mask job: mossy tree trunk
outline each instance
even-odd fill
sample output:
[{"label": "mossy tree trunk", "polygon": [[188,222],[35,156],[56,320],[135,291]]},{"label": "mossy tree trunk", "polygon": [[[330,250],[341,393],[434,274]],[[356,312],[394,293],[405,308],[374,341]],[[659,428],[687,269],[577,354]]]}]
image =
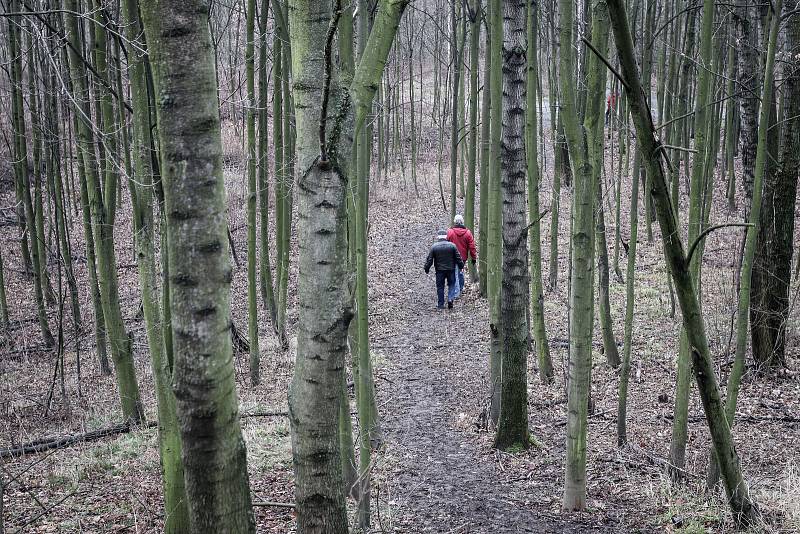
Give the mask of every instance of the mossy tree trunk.
[{"label": "mossy tree trunk", "polygon": [[[158,282],[159,276],[155,251],[156,231],[153,210],[153,162],[158,156],[152,152],[151,116],[148,97],[146,56],[136,47],[131,47],[128,57],[131,101],[133,110],[133,166],[134,172],[132,198],[136,253],[142,297],[142,306],[153,373],[158,417],[159,444],[164,500],[164,531],[171,534],[190,533],[189,511],[185,488],[183,464],[181,457],[181,437],[177,419],[175,394],[172,389],[172,368],[166,352]],[[144,47],[144,37],[140,19],[137,0],[124,0],[122,6],[125,36],[131,42],[137,42]]]},{"label": "mossy tree trunk", "polygon": [[539,20],[538,2],[527,2],[527,46],[525,128],[528,192],[528,223],[530,290],[531,329],[536,351],[539,374],[540,379],[545,383],[552,382],[554,375],[544,318],[544,301],[543,292],[540,211],[539,195],[541,178],[539,162],[536,102],[537,89],[539,84],[538,57],[538,30]]},{"label": "mossy tree trunk", "polygon": [[339,425],[341,386],[348,327],[352,317],[351,300],[346,281],[349,273],[347,258],[346,192],[353,139],[359,135],[372,104],[406,1],[402,0],[382,0],[379,4],[373,28],[350,84],[333,70],[330,50],[319,36],[329,35],[332,14],[329,2],[318,0],[293,0],[289,9],[293,58],[293,90],[296,107],[300,255],[298,289],[300,313],[295,371],[288,396],[295,472],[296,511],[299,531],[306,533],[341,533],[348,529],[342,478]]},{"label": "mossy tree trunk", "polygon": [[488,53],[492,56],[489,83],[491,105],[490,110],[490,145],[489,174],[487,242],[488,264],[487,293],[489,302],[490,322],[490,420],[497,425],[501,408],[502,360],[502,320],[501,301],[502,273],[502,206],[501,181],[502,99],[502,54],[503,32],[502,3],[498,0],[491,0],[489,6],[490,35],[491,45]]},{"label": "mossy tree trunk", "polygon": [[653,198],[661,231],[665,255],[671,274],[682,313],[683,323],[691,350],[694,372],[715,451],[718,458],[730,506],[738,523],[750,526],[759,525],[760,513],[751,498],[741,470],[724,410],[715,376],[703,319],[691,272],[678,231],[677,221],[671,202],[665,174],[659,154],[661,150],[655,137],[655,129],[642,88],[639,72],[633,52],[633,44],[625,10],[620,0],[607,0],[620,61],[622,74],[630,100],[630,109],[636,129],[637,141],[645,158],[646,170],[652,175]]},{"label": "mossy tree trunk", "polygon": [[[469,50],[470,56],[469,79],[469,95],[468,114],[469,132],[467,152],[467,178],[464,213],[465,226],[475,232],[475,203],[476,181],[478,136],[478,107],[479,103],[478,92],[479,42],[480,36],[481,6],[479,0],[472,0],[467,9],[470,24],[469,29]],[[478,282],[478,271],[474,262],[469,262],[468,266],[473,283]]]},{"label": "mossy tree trunk", "polygon": [[[10,60],[11,96],[11,115],[13,135],[14,170],[18,192],[18,199],[22,200],[25,228],[31,236],[30,256],[33,274],[33,280],[37,314],[42,340],[46,347],[53,347],[55,343],[48,322],[44,296],[44,281],[42,277],[42,262],[47,260],[40,255],[43,248],[39,246],[39,235],[35,221],[36,216],[34,212],[31,196],[31,176],[29,170],[29,164],[27,143],[26,122],[23,104],[21,45],[18,22],[9,16],[8,21],[8,39]],[[12,0],[9,7],[11,11],[18,11],[19,5],[17,0]],[[27,241],[23,241],[23,254],[27,247]],[[33,181],[38,178],[34,174]]]},{"label": "mossy tree trunk", "polygon": [[[258,183],[260,238],[260,254],[259,277],[263,305],[270,315],[272,326],[277,332],[277,312],[270,255],[269,210],[269,162],[268,87],[267,57],[270,52],[267,46],[267,23],[270,0],[261,0],[261,11],[259,21],[259,53],[258,76]],[[273,98],[278,96],[273,87]],[[277,63],[273,62],[272,68],[277,68]]]},{"label": "mossy tree trunk", "polygon": [[[604,209],[603,204],[604,148],[605,144],[603,108],[607,76],[605,67],[597,64],[595,69],[588,71],[587,105],[585,125],[586,129],[588,156],[590,160],[595,188],[595,251],[597,258],[599,319],[606,362],[615,369],[620,365],[620,358],[614,333],[609,294],[610,289],[609,260]],[[609,33],[607,10],[604,2],[599,2],[594,9],[592,27],[592,44],[600,54],[607,57]],[[587,61],[587,68],[599,61],[596,56],[587,51],[590,55]]]},{"label": "mossy tree trunk", "polygon": [[[595,179],[599,176],[602,163],[603,102],[605,94],[605,73],[603,63],[592,53],[587,59],[587,74],[590,91],[587,95],[586,108],[583,124],[579,122],[574,82],[567,73],[573,72],[573,3],[568,0],[560,0],[561,50],[560,71],[564,132],[574,175],[573,216],[571,245],[572,251],[569,337],[570,346],[568,396],[567,447],[565,485],[562,505],[565,510],[583,510],[586,504],[586,463],[588,412],[592,350],[592,335],[594,319],[594,244],[596,193]],[[607,48],[608,32],[606,4],[604,0],[594,0],[592,7],[592,27],[591,40],[595,49],[601,50]]]},{"label": "mossy tree trunk", "polygon": [[170,301],[174,353],[173,386],[177,402],[176,410],[181,432],[185,484],[192,532],[256,532],[250,497],[245,447],[240,428],[231,344],[230,289],[232,274],[229,257],[221,140],[214,59],[207,19],[209,6],[205,0],[190,0],[177,4],[145,0],[140,5],[154,79],[169,251]]},{"label": "mossy tree trunk", "polygon": [[[756,154],[756,173],[760,170],[760,158],[765,157],[774,164],[768,166],[763,178],[756,174],[754,181],[764,180],[763,205],[760,217],[752,216],[750,221],[759,225],[752,276],[752,301],[750,305],[750,315],[753,358],[758,366],[765,369],[786,366],[786,330],[789,317],[790,303],[789,295],[793,246],[795,201],[800,163],[800,62],[797,57],[800,50],[800,16],[796,13],[788,21],[786,32],[789,65],[784,66],[786,76],[783,81],[785,123],[780,128],[774,120],[769,123],[766,143],[768,155]],[[790,12],[796,9],[797,0],[789,0],[784,11]],[[772,115],[775,120],[774,99],[770,102],[762,97],[761,102],[773,105]],[[767,70],[764,84],[771,82]],[[748,236],[756,231],[750,227]],[[759,144],[761,140],[761,126],[759,132]],[[755,205],[756,185],[753,196]],[[772,60],[768,52],[767,61]],[[773,13],[772,18],[779,18]]]},{"label": "mossy tree trunk", "polygon": [[[788,171],[789,177],[782,185],[779,195],[785,197],[786,201],[776,200],[774,177],[768,170],[768,160],[778,143],[777,129],[769,127],[775,123],[774,80],[774,71],[780,16],[773,15],[768,45],[762,90],[753,178],[751,207],[748,211],[751,227],[747,227],[740,273],[738,303],[736,319],[734,363],[728,378],[725,406],[727,422],[732,428],[742,378],[745,370],[748,335],[748,318],[753,338],[753,352],[754,358],[759,349],[771,354],[774,346],[757,347],[757,343],[762,341],[759,336],[766,325],[758,324],[759,315],[768,303],[762,300],[762,293],[765,273],[757,270],[769,265],[774,276],[786,276],[786,285],[790,278],[791,244],[793,225],[795,195],[788,192],[796,192],[797,167]],[[711,487],[716,484],[719,472],[712,457],[707,479]],[[778,231],[770,237],[770,231],[785,230],[785,221],[788,208],[789,232],[785,238]],[[797,147],[790,142],[784,150],[790,161],[798,156],[789,152]],[[788,253],[778,247],[772,248],[778,240],[788,240]],[[788,286],[783,301],[779,301],[778,306],[788,306]],[[782,0],[777,0],[774,5],[780,14]],[[764,230],[765,226],[775,225],[775,230]],[[789,87],[798,82],[796,77],[793,82],[790,76]],[[776,324],[776,335],[784,324]],[[769,258],[759,258],[763,254],[771,254]],[[797,107],[797,95],[792,96]],[[764,195],[767,201],[762,207]]]},{"label": "mossy tree trunk", "polygon": [[256,0],[246,0],[246,37],[245,54],[247,97],[246,128],[247,162],[247,261],[248,325],[250,381],[253,387],[260,383],[260,361],[258,320],[257,251],[257,210],[258,198],[256,121],[258,113],[258,105],[255,89],[255,48]]},{"label": "mossy tree trunk", "polygon": [[491,181],[491,158],[490,154],[491,144],[490,128],[491,124],[490,118],[491,110],[491,92],[489,84],[491,70],[492,54],[488,52],[491,44],[490,27],[486,23],[485,42],[486,53],[484,59],[483,84],[483,92],[481,104],[480,184],[479,195],[479,219],[478,246],[479,256],[478,261],[479,289],[481,296],[487,297],[488,293],[488,246],[489,224],[489,188]]},{"label": "mossy tree trunk", "polygon": [[[89,203],[99,290],[106,330],[111,348],[123,416],[127,420],[138,424],[144,417],[133,359],[131,339],[126,331],[119,300],[117,270],[114,246],[114,225],[118,175],[116,163],[110,155],[104,159],[104,180],[102,185],[94,156],[92,127],[89,123],[87,79],[83,59],[76,53],[80,49],[79,30],[76,17],[66,17],[67,27],[71,42],[70,53],[70,75],[75,95],[76,105],[80,107],[78,123],[78,144],[83,156],[87,199]],[[103,91],[99,104],[101,111],[100,122],[103,126],[103,140],[110,152],[114,154],[114,114],[109,92]],[[103,74],[107,73],[105,44],[96,44],[94,58],[97,64],[96,70]],[[79,12],[76,0],[70,0],[67,4],[70,10]],[[101,39],[105,34],[105,28],[95,28]],[[103,26],[98,20],[95,25]]]},{"label": "mossy tree trunk", "polygon": [[[711,70],[713,35],[714,9],[714,0],[704,0],[701,18],[700,41],[699,46],[700,50],[693,124],[695,153],[692,162],[689,190],[688,232],[687,241],[691,243],[700,235],[703,218],[703,191],[705,183],[705,168],[706,152],[708,148],[707,123],[710,118],[708,112],[711,90]],[[691,348],[683,332],[678,356],[677,369],[676,397],[670,448],[670,475],[674,478],[680,478],[685,464],[685,452],[688,435],[687,427],[691,370]],[[699,290],[701,280],[702,252],[701,247],[692,259],[691,268],[694,288],[698,291],[698,300],[702,300]],[[693,50],[687,46],[687,52]]]}]

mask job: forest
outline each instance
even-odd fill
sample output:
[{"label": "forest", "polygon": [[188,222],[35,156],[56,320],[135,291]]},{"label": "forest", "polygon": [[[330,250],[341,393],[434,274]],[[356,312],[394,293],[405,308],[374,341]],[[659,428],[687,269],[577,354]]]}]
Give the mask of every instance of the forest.
[{"label": "forest", "polygon": [[800,256],[794,257],[800,160],[800,1],[789,0],[0,0],[0,533],[99,532],[364,534],[369,533],[800,532]]}]

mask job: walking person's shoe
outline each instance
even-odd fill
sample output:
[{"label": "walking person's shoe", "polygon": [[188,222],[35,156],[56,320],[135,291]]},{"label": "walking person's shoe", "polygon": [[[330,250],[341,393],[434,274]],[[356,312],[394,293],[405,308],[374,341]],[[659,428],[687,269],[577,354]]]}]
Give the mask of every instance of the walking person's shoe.
[{"label": "walking person's shoe", "polygon": [[448,309],[453,309],[454,305],[453,301],[451,300],[449,301],[448,302]]}]

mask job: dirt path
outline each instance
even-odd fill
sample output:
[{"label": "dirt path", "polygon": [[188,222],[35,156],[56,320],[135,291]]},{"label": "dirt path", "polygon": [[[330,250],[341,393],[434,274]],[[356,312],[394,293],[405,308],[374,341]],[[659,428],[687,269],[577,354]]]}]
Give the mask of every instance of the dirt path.
[{"label": "dirt path", "polygon": [[425,276],[421,267],[436,228],[429,223],[411,222],[383,237],[383,244],[397,260],[384,294],[372,297],[373,308],[384,320],[386,331],[395,335],[375,339],[374,350],[385,358],[380,370],[379,381],[382,420],[387,439],[386,464],[380,471],[390,495],[381,497],[381,506],[386,500],[391,517],[384,526],[398,532],[418,532],[491,533],[592,531],[596,525],[584,524],[551,511],[553,495],[532,495],[530,479],[538,475],[532,471],[520,478],[517,468],[506,472],[502,466],[516,461],[513,457],[496,452],[487,446],[489,436],[477,430],[476,421],[483,408],[488,369],[487,312],[485,302],[477,299],[477,287],[471,285],[452,311],[435,310],[435,286],[432,275]]}]

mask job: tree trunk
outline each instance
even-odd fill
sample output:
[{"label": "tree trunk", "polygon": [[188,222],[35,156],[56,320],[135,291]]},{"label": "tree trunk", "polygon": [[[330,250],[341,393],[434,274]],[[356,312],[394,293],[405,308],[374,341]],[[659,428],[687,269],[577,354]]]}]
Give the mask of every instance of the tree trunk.
[{"label": "tree trunk", "polygon": [[[631,361],[634,305],[635,301],[635,286],[634,286],[636,254],[638,239],[638,213],[639,181],[639,149],[637,148],[636,163],[631,180],[631,195],[629,215],[630,223],[630,233],[627,263],[625,280],[626,284],[626,301],[623,344],[623,352],[618,391],[617,430],[617,443],[620,448],[627,444],[627,427],[626,423],[628,390]],[[630,138],[626,134],[626,141]]]},{"label": "tree trunk", "polygon": [[214,61],[207,20],[208,4],[202,0],[188,0],[178,5],[146,0],[140,4],[154,77],[164,190],[169,257],[171,314],[174,354],[173,387],[177,402],[176,409],[181,431],[185,482],[192,532],[256,532],[251,506],[245,448],[240,429],[231,345],[230,288],[232,274],[227,243],[227,225]]},{"label": "tree trunk", "polygon": [[502,96],[502,45],[503,41],[502,4],[499,0],[490,0],[489,14],[491,46],[488,52],[492,57],[492,66],[489,82],[492,103],[490,111],[491,132],[490,161],[490,177],[488,207],[489,223],[487,229],[488,274],[487,287],[490,316],[490,420],[497,425],[501,408],[502,360],[501,290],[502,282],[502,216],[501,175]]},{"label": "tree trunk", "polygon": [[503,244],[501,306],[502,339],[500,411],[494,446],[504,450],[520,450],[529,448],[527,397],[527,324],[525,312],[529,296],[529,285],[526,213],[526,168],[524,103],[525,99],[526,34],[525,13],[526,0],[503,1],[503,73],[501,167],[503,211],[502,240]]},{"label": "tree trunk", "polygon": [[[690,181],[688,222],[688,242],[692,242],[701,234],[703,218],[703,193],[706,175],[705,168],[708,146],[707,132],[708,111],[711,93],[711,67],[713,38],[714,6],[713,0],[703,0],[699,46],[700,50],[698,75],[693,124],[695,153],[692,162]],[[685,464],[685,452],[688,433],[687,429],[690,382],[690,365],[692,348],[683,333],[678,358],[678,380],[676,386],[676,395],[675,410],[670,448],[670,475],[674,478],[680,478]],[[698,301],[703,300],[700,293],[702,248],[699,248],[696,255],[692,257],[690,267],[693,280],[693,286],[698,292]],[[687,46],[687,51],[693,50]]]},{"label": "tree trunk", "polygon": [[536,99],[539,76],[537,63],[538,57],[538,3],[530,2],[527,5],[527,49],[525,126],[527,171],[528,177],[528,218],[530,227],[528,231],[529,248],[530,294],[531,326],[532,336],[536,346],[537,360],[540,379],[545,383],[552,382],[554,374],[544,319],[544,308],[541,247],[539,188],[541,179],[539,164]]},{"label": "tree trunk", "polygon": [[[465,226],[475,231],[475,200],[477,157],[478,131],[478,79],[480,24],[480,14],[481,6],[479,0],[472,0],[467,9],[470,22],[470,54],[469,85],[470,89],[469,98],[469,136],[467,154],[467,178],[464,213]],[[473,284],[478,282],[478,272],[474,262],[469,262],[468,266]]]},{"label": "tree trunk", "polygon": [[[142,305],[152,366],[158,414],[159,448],[162,472],[165,518],[164,532],[172,534],[190,533],[189,512],[185,489],[183,463],[181,457],[181,437],[177,419],[175,394],[172,389],[172,370],[165,348],[158,285],[158,271],[155,252],[155,228],[153,210],[153,180],[151,124],[146,76],[146,57],[132,46],[128,57],[131,100],[133,109],[133,161],[135,176],[131,181],[135,188],[131,191],[132,199],[136,253],[142,297]],[[122,6],[125,23],[125,35],[128,40],[143,42],[143,38],[137,0],[125,0]]]},{"label": "tree trunk", "polygon": [[[292,47],[296,52],[293,59],[293,78],[297,128],[297,160],[299,172],[299,238],[300,250],[298,292],[300,315],[295,371],[288,396],[295,472],[296,511],[299,531],[306,533],[338,533],[348,531],[342,477],[339,425],[342,373],[348,326],[352,316],[348,287],[346,209],[347,169],[349,165],[353,138],[358,136],[369,111],[406,2],[402,0],[380,1],[374,26],[349,89],[349,99],[344,96],[347,81],[331,72],[331,60],[320,37],[327,34],[331,14],[329,2],[317,0],[293,0],[289,9]],[[322,108],[323,95],[330,86],[332,98],[329,110]],[[337,110],[333,117],[327,112],[332,109]],[[326,132],[327,121],[331,121],[331,128]]]},{"label": "tree trunk", "polygon": [[[614,332],[609,295],[609,265],[605,218],[603,206],[604,144],[605,144],[603,107],[607,79],[606,68],[594,62],[600,61],[594,55],[587,51],[591,55],[587,63],[596,69],[588,71],[588,91],[585,127],[587,138],[588,157],[591,165],[595,190],[595,252],[597,256],[599,316],[606,362],[615,369],[621,364]],[[598,2],[593,13],[592,34],[593,45],[601,55],[607,56],[609,36],[607,9],[603,2]]]},{"label": "tree trunk", "polygon": [[737,523],[754,526],[760,523],[760,513],[750,497],[748,488],[743,476],[721,400],[704,326],[702,315],[689,266],[678,231],[677,221],[671,204],[665,174],[660,162],[658,143],[655,137],[655,129],[643,92],[624,6],[620,0],[607,0],[624,79],[630,99],[631,114],[635,124],[638,144],[646,158],[647,171],[652,175],[653,197],[661,230],[664,251],[674,283],[682,313],[684,327],[691,350],[694,371],[715,451],[719,460],[729,502]]},{"label": "tree trunk", "polygon": [[[260,257],[259,276],[263,306],[269,312],[273,330],[277,331],[277,312],[270,255],[269,214],[269,146],[268,139],[269,135],[268,114],[268,84],[267,57],[270,52],[267,47],[267,23],[270,0],[261,0],[261,11],[259,21],[260,44],[259,42],[258,91],[258,178],[260,221]],[[277,63],[273,61],[272,69],[277,68]],[[273,89],[273,97],[277,97],[277,93]]]},{"label": "tree trunk", "polygon": [[[793,247],[795,201],[800,163],[800,71],[797,53],[800,42],[800,17],[796,14],[789,19],[786,31],[787,38],[788,58],[794,58],[794,65],[784,65],[784,114],[787,118],[779,138],[780,129],[771,122],[767,136],[767,158],[777,164],[768,169],[764,176],[763,204],[760,219],[752,216],[751,221],[758,224],[758,231],[752,276],[752,300],[750,304],[750,315],[753,357],[757,365],[764,368],[786,366],[786,328],[790,308],[789,293]],[[786,5],[786,11],[793,11],[797,4],[796,0],[790,0]],[[765,72],[765,84],[771,81]],[[748,228],[748,235],[755,230]],[[774,105],[775,98],[769,105]],[[756,171],[759,160],[757,156]]]},{"label": "tree trunk", "polygon": [[762,70],[760,66],[760,47],[759,24],[755,9],[752,4],[752,0],[737,0],[735,14],[737,20],[739,49],[738,54],[738,68],[737,79],[738,91],[742,94],[739,100],[741,107],[741,124],[740,128],[742,173],[742,183],[745,194],[745,220],[749,219],[749,211],[753,194],[753,189],[758,130],[758,117],[760,103],[758,97],[761,91],[762,81]]},{"label": "tree trunk", "polygon": [[478,260],[479,286],[481,296],[488,297],[488,250],[489,220],[489,188],[491,181],[492,166],[491,161],[491,133],[490,129],[491,101],[490,79],[492,56],[489,52],[491,44],[490,26],[486,23],[485,42],[485,49],[483,83],[483,93],[481,105],[481,129],[480,168],[479,217],[478,250],[479,254]]},{"label": "tree trunk", "polygon": [[[574,63],[573,38],[573,1],[560,0],[560,33],[561,39],[560,78],[564,131],[574,172],[573,217],[571,244],[572,251],[569,338],[569,371],[565,485],[562,505],[565,510],[584,510],[586,503],[586,471],[587,423],[592,350],[594,263],[594,213],[596,193],[594,163],[589,150],[594,146],[597,121],[602,121],[603,91],[592,95],[592,102],[588,104],[583,128],[579,121],[575,85],[571,75]],[[594,4],[593,15],[599,19],[593,25],[592,40],[596,47],[600,45],[602,32],[607,32],[607,25],[601,22],[605,16],[605,1],[599,0]],[[588,69],[591,86],[597,82],[596,77],[604,75],[600,61],[593,54]]]},{"label": "tree trunk", "polygon": [[[106,330],[110,343],[123,415],[126,420],[137,423],[143,420],[144,414],[138,387],[133,359],[131,339],[126,332],[119,301],[117,270],[113,238],[117,183],[116,161],[106,157],[105,178],[102,188],[93,152],[91,126],[86,122],[90,116],[88,112],[86,78],[83,61],[76,51],[81,49],[78,40],[79,31],[76,16],[66,18],[71,43],[70,52],[70,74],[76,98],[76,106],[80,107],[82,118],[78,120],[78,143],[84,158],[87,196],[90,207],[99,290]],[[101,97],[104,110],[102,122],[105,127],[104,136],[110,149],[114,143],[109,140],[114,129],[110,95]],[[105,52],[104,47],[95,56],[98,72],[106,73]],[[67,4],[72,11],[78,11],[77,1],[72,0]]]},{"label": "tree trunk", "polygon": [[[11,60],[11,99],[14,148],[14,169],[20,193],[18,197],[23,201],[25,224],[25,228],[32,237],[30,250],[37,315],[42,338],[46,347],[53,347],[55,342],[49,327],[44,299],[44,281],[42,277],[42,262],[47,260],[39,254],[44,249],[40,246],[31,196],[31,178],[28,166],[27,138],[23,103],[22,82],[21,42],[19,36],[17,22],[8,17],[8,26],[9,52]],[[18,11],[18,0],[11,0],[10,11]],[[27,242],[23,242],[23,254],[27,246]]]},{"label": "tree trunk", "polygon": [[247,136],[247,182],[248,186],[247,207],[247,278],[249,355],[250,381],[252,386],[257,386],[260,381],[260,359],[258,317],[257,254],[256,244],[257,236],[257,204],[258,198],[256,134],[256,117],[258,113],[255,89],[255,38],[256,0],[247,0],[246,9],[246,47],[245,54],[247,97],[246,128]]}]

